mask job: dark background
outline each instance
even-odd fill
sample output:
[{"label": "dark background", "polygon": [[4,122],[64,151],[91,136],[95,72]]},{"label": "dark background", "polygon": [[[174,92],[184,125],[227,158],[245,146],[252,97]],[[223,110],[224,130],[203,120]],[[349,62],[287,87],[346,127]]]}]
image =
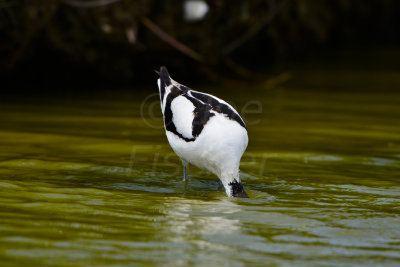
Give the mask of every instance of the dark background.
[{"label": "dark background", "polygon": [[77,87],[92,90],[100,86],[116,85],[149,84],[149,80],[154,80],[154,70],[164,65],[180,76],[200,82],[205,81],[224,82],[228,80],[255,81],[264,78],[256,73],[278,74],[295,65],[313,62],[339,62],[358,65],[362,67],[372,65],[378,68],[397,69],[400,39],[400,1],[392,0],[263,0],[244,1],[230,0],[208,0],[209,11],[204,18],[198,21],[186,21],[183,12],[183,1],[129,0],[78,0],[48,1],[0,0],[0,76],[3,90],[22,88],[29,90],[44,90],[51,87]]}]

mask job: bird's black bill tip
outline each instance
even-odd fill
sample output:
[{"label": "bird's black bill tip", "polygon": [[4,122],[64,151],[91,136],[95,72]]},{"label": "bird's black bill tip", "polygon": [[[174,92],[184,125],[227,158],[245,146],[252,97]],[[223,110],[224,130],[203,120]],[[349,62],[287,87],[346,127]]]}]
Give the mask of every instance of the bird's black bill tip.
[{"label": "bird's black bill tip", "polygon": [[235,180],[234,182],[229,183],[229,186],[231,186],[232,194],[233,197],[244,198],[249,198],[247,194],[244,190],[243,185],[239,182]]},{"label": "bird's black bill tip", "polygon": [[160,72],[156,70],[154,70],[156,74],[160,75]]}]

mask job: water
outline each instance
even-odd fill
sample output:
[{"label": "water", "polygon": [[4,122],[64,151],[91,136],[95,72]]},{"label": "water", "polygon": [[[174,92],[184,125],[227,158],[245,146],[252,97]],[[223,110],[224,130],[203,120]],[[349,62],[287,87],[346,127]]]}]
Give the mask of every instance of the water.
[{"label": "water", "polygon": [[[292,84],[265,89],[262,85],[245,91],[241,88],[223,88],[207,91],[232,101],[248,123],[250,142],[242,161],[241,175],[250,199],[228,199],[213,175],[193,167],[189,168],[190,181],[186,186],[182,181],[182,169],[179,161],[168,145],[162,126],[157,97],[149,90],[139,93],[122,91],[116,92],[37,96],[27,95],[5,96],[0,102],[0,266],[121,266],[132,265],[201,266],[205,265],[238,266],[256,265],[275,266],[398,266],[400,262],[400,92],[374,90],[364,91],[354,87],[348,80],[335,76],[335,82],[343,87],[338,90],[326,87],[330,82],[313,84],[306,88],[304,84]],[[364,83],[373,78],[366,74]]]}]

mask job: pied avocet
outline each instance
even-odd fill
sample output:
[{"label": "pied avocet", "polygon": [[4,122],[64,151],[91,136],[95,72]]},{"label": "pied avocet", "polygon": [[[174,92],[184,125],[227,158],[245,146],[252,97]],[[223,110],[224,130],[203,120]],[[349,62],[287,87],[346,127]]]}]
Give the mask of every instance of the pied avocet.
[{"label": "pied avocet", "polygon": [[187,180],[187,166],[189,163],[198,167],[209,171],[219,177],[229,197],[248,197],[239,178],[239,170],[240,160],[248,144],[248,138],[246,125],[235,109],[230,105],[224,101],[212,95],[195,91],[173,80],[165,67],[161,67],[158,73],[160,77],[157,81],[159,89],[162,110],[167,138],[172,148],[182,161],[184,169],[184,179]]}]

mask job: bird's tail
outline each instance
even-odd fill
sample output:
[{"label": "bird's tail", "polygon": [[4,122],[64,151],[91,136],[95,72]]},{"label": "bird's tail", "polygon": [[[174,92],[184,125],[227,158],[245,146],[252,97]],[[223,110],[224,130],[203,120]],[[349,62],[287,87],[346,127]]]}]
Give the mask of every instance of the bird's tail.
[{"label": "bird's tail", "polygon": [[161,84],[165,86],[169,86],[171,83],[171,79],[168,72],[166,67],[162,66],[158,72],[156,71],[159,75],[160,76]]},{"label": "bird's tail", "polygon": [[166,67],[162,66],[160,69],[160,71],[156,71],[156,72],[160,77],[157,81],[157,82],[159,89],[161,104],[163,107],[164,96],[166,92],[166,87],[167,87],[172,84],[171,79],[167,70]]}]

